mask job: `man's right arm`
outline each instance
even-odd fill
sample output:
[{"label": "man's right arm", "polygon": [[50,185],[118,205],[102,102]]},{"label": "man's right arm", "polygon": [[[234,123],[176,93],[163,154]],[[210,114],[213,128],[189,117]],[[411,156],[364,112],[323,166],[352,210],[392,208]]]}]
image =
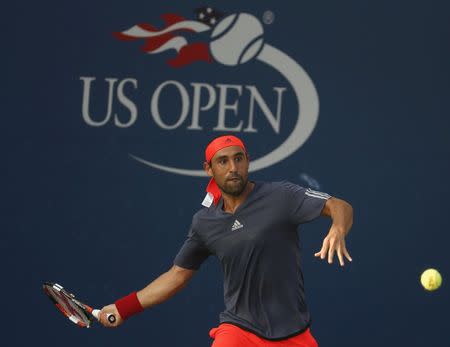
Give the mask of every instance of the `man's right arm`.
[{"label": "man's right arm", "polygon": [[[190,270],[175,265],[169,270],[161,275],[144,288],[137,292],[137,298],[142,307],[145,309],[161,303],[169,299],[186,286],[190,279],[194,276],[195,270]],[[107,305],[101,310],[100,321],[105,327],[118,327],[123,321],[119,313],[115,304]],[[114,314],[116,317],[116,323],[112,324],[107,321],[106,314]]]},{"label": "man's right arm", "polygon": [[190,270],[174,265],[170,270],[160,276],[143,289],[137,293],[138,299],[144,309],[161,303],[167,300],[186,286],[189,280],[193,277],[195,270]]}]

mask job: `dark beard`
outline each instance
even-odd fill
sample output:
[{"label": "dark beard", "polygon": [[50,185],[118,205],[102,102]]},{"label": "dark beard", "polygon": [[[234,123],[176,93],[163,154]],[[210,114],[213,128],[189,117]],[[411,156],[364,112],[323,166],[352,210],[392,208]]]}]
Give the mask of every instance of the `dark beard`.
[{"label": "dark beard", "polygon": [[244,191],[246,187],[248,180],[249,179],[243,180],[245,179],[241,176],[239,175],[235,175],[231,177],[234,178],[238,178],[239,182],[238,183],[225,181],[224,185],[219,186],[220,189],[226,194],[237,197],[241,195]]}]

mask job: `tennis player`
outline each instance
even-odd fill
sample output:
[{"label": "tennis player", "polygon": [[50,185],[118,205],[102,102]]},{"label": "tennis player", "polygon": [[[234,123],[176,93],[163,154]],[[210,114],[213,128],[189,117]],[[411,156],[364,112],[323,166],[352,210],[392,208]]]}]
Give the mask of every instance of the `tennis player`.
[{"label": "tennis player", "polygon": [[[305,302],[302,270],[300,266],[300,250],[297,229],[299,225],[313,220],[322,215],[332,218],[332,226],[323,241],[321,249],[314,255],[331,263],[336,255],[341,266],[352,259],[346,248],[345,237],[351,228],[353,220],[353,209],[347,202],[324,193],[306,189],[288,182],[256,182],[248,180],[249,157],[243,142],[235,136],[222,136],[213,140],[206,148],[204,169],[211,178],[207,188],[207,195],[203,203],[204,207],[194,215],[186,241],[175,258],[173,267],[140,291],[132,293],[103,308],[101,312],[101,323],[107,327],[117,327],[126,319],[148,308],[165,301],[184,288],[204,261],[212,254],[219,259],[224,275],[224,295],[225,309],[220,315],[220,325],[209,332],[213,340],[212,347],[243,347],[258,346],[271,347],[318,346],[310,331],[310,316]],[[106,313],[116,314],[117,322],[112,324],[107,321]]]}]

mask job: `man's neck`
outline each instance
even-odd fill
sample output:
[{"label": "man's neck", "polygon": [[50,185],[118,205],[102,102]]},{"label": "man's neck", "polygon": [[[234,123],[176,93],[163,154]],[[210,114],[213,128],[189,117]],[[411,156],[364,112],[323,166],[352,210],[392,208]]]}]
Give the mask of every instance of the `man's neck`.
[{"label": "man's neck", "polygon": [[226,212],[234,214],[234,213],[240,205],[244,202],[248,195],[254,188],[255,184],[252,182],[247,182],[246,186],[243,192],[238,196],[233,196],[222,192],[223,202],[223,210]]}]

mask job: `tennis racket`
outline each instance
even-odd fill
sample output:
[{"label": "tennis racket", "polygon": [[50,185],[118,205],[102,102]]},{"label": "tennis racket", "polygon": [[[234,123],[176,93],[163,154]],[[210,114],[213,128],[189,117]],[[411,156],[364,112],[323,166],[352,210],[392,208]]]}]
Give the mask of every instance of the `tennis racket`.
[{"label": "tennis racket", "polygon": [[[91,307],[77,300],[74,295],[70,293],[57,283],[45,282],[43,285],[43,289],[46,294],[59,310],[71,321],[81,327],[89,328],[94,321],[94,318],[99,320],[99,316],[100,310],[91,308]],[[114,323],[116,321],[116,317],[112,314],[107,314],[107,318],[110,323]]]}]

